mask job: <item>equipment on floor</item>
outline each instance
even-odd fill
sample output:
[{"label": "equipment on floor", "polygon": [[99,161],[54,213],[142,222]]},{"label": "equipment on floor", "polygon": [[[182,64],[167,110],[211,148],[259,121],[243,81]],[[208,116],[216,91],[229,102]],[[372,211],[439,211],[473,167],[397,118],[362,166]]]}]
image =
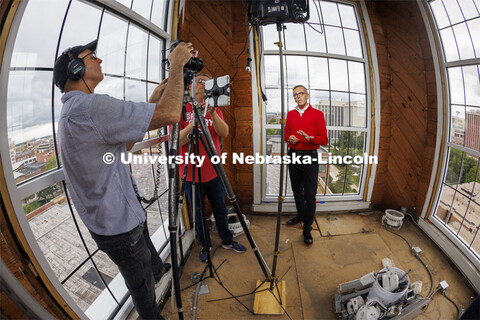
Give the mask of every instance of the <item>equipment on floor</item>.
[{"label": "equipment on floor", "polygon": [[430,298],[424,298],[418,294],[421,289],[421,281],[417,281],[411,285],[408,275],[411,271],[410,269],[406,272],[398,268],[394,267],[390,259],[383,260],[390,263],[384,263],[385,268],[375,273],[371,272],[366,274],[359,279],[344,283],[339,285],[337,291],[334,295],[334,304],[335,312],[339,315],[342,320],[367,320],[388,319],[405,320],[412,319],[420,314],[421,310],[429,303]]},{"label": "equipment on floor", "polygon": [[385,214],[382,219],[382,225],[392,230],[396,231],[400,229],[403,224],[403,220],[405,216],[402,212],[392,209],[385,209]]}]

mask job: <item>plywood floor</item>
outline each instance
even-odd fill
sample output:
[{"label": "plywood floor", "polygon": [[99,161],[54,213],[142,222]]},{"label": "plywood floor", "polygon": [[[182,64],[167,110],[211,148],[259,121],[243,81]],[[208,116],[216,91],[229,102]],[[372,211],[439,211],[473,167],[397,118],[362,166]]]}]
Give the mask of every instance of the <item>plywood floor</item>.
[{"label": "plywood floor", "polygon": [[[417,259],[409,253],[409,248],[403,240],[381,228],[382,212],[369,212],[359,214],[318,215],[317,220],[321,229],[312,231],[314,242],[312,246],[306,246],[303,242],[302,231],[298,228],[281,225],[280,252],[276,275],[286,282],[286,310],[292,319],[337,319],[333,305],[333,296],[339,284],[356,279],[369,272],[382,269],[381,260],[386,257],[391,258],[397,267],[404,270],[413,269],[409,275],[411,282],[419,280],[423,281],[423,296],[431,289],[428,273]],[[213,234],[213,263],[224,286],[234,295],[248,294],[254,290],[257,280],[264,280],[264,275],[244,234],[235,239],[248,247],[248,252],[240,254],[221,248],[218,235]],[[449,287],[446,293],[459,305],[468,306],[476,294],[464,282],[463,278],[442,253],[411,223],[405,222],[399,233],[403,236],[414,246],[418,246],[424,251],[423,258],[432,271],[435,288],[441,280],[447,280]],[[214,302],[208,300],[230,297],[228,293],[211,277],[202,282],[209,293],[198,296],[197,319],[288,319],[287,315],[275,316],[253,315],[238,302],[232,299]],[[247,217],[250,221],[250,231],[269,267],[272,268],[276,218],[272,216],[260,216],[256,215]],[[438,293],[433,299],[427,311],[416,319],[456,319],[456,311],[453,305]],[[190,285],[195,274],[203,272],[205,265],[198,260],[200,245],[195,245],[184,268],[180,286],[184,288]],[[182,300],[185,319],[190,319],[195,287],[182,291]],[[162,315],[169,319],[178,319],[177,310],[172,308],[171,299],[164,306]],[[239,298],[249,309],[253,309],[254,295],[249,295]],[[283,224],[290,217],[282,217]]]}]

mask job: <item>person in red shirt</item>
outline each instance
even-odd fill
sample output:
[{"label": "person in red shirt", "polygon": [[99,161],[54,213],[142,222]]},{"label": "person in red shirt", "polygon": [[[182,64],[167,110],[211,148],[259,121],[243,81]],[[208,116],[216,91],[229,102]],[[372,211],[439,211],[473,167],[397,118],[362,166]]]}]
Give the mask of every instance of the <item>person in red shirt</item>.
[{"label": "person in red shirt", "polygon": [[[222,247],[226,249],[231,249],[238,253],[242,253],[246,251],[245,247],[237,242],[233,241],[233,235],[228,226],[227,210],[225,202],[225,197],[226,193],[220,178],[218,177],[202,143],[198,140],[199,150],[199,154],[195,156],[205,156],[205,160],[200,168],[201,179],[202,201],[205,201],[205,194],[211,205],[215,220],[218,232],[222,241]],[[224,122],[222,111],[218,108],[212,107],[208,107],[205,120],[207,126],[218,154],[220,154],[220,138],[224,139],[228,136],[229,130],[228,125]],[[195,190],[195,229],[197,237],[202,247],[200,254],[200,259],[203,263],[207,260],[206,243],[202,222],[202,212],[200,202],[200,194],[198,186]],[[186,106],[187,121],[180,120],[179,155],[183,155],[187,154],[189,141],[188,137],[193,131],[193,117],[192,106],[189,102]],[[205,73],[198,73],[196,77],[195,95],[198,102],[205,108],[205,82],[212,77]],[[192,209],[192,178],[193,166],[189,164],[187,174],[185,185],[185,193]],[[183,176],[185,164],[179,164],[179,175]],[[196,170],[195,175],[195,182],[199,183],[198,173]]]},{"label": "person in red shirt", "polygon": [[293,88],[293,95],[297,105],[294,109],[288,112],[285,128],[285,134],[284,138],[288,145],[288,154],[290,157],[297,156],[301,156],[301,163],[293,163],[289,164],[289,173],[297,211],[297,215],[285,223],[290,227],[303,221],[303,230],[304,242],[309,245],[313,243],[311,232],[316,206],[316,194],[317,190],[319,166],[317,149],[322,145],[326,145],[328,141],[327,133],[324,115],[321,111],[314,108],[308,103],[309,95],[305,86],[298,85]]}]

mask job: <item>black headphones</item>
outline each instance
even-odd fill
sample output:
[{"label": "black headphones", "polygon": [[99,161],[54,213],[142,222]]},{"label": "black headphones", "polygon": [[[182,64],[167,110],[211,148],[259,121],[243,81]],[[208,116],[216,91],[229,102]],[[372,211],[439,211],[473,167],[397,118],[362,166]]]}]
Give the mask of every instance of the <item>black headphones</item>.
[{"label": "black headphones", "polygon": [[66,50],[61,54],[67,55],[70,61],[69,62],[67,68],[67,77],[73,80],[78,80],[82,78],[85,72],[85,65],[82,59],[76,57],[72,54],[72,50],[73,49],[69,48]]}]

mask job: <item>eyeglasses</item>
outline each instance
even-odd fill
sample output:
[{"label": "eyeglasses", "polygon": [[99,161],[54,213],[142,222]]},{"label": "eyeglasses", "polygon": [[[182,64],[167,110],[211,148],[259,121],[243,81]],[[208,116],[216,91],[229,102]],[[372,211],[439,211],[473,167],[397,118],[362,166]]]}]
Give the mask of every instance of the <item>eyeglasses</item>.
[{"label": "eyeglasses", "polygon": [[197,77],[196,81],[200,84],[205,85],[205,84],[207,80],[202,79],[198,79]]},{"label": "eyeglasses", "polygon": [[90,56],[91,55],[93,60],[96,60],[97,58],[96,53],[92,51],[91,52],[84,56],[85,57],[79,58],[84,61],[86,57]]},{"label": "eyeglasses", "polygon": [[293,96],[294,98],[301,97],[306,94],[308,93],[305,92],[301,92],[293,94]]}]

